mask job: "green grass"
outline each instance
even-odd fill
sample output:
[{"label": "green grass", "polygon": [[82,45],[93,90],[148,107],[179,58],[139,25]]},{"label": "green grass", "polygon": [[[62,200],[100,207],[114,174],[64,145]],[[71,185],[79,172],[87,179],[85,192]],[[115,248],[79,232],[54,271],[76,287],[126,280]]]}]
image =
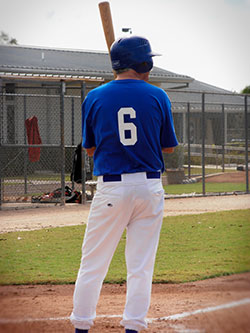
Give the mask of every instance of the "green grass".
[{"label": "green grass", "polygon": [[[202,182],[198,182],[200,183],[182,184],[172,184],[164,186],[165,193],[169,194],[173,194],[194,193],[202,193]],[[207,193],[208,192],[223,192],[246,191],[246,185],[242,183],[206,183],[205,188]]]},{"label": "green grass", "polygon": [[[156,261],[154,277],[154,282],[176,283],[204,279],[210,277],[250,271],[250,210],[239,210],[226,212],[170,217],[164,219]],[[0,284],[57,283],[74,283],[80,263],[82,241],[84,234],[84,226],[74,226],[33,231],[8,233],[0,235]],[[125,233],[124,233],[113,259],[105,282],[114,283],[124,282],[126,278],[126,269],[124,256],[125,240]]]},{"label": "green grass", "polygon": [[183,282],[204,279],[210,277],[225,275],[242,272],[250,270],[250,210],[236,210],[238,211],[223,212],[195,215],[172,217],[166,219],[165,226],[162,230],[158,253],[156,263],[154,278],[154,282]]}]

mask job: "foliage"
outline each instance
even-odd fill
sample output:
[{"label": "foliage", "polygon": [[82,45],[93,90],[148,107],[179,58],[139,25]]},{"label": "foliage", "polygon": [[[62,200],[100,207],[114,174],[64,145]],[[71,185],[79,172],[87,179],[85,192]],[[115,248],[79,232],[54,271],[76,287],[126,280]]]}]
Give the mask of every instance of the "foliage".
[{"label": "foliage", "polygon": [[250,94],[250,85],[248,86],[247,86],[240,92],[243,94]]},{"label": "foliage", "polygon": [[1,31],[0,34],[0,45],[4,45],[2,44],[9,45],[17,45],[18,43],[16,39],[11,37],[6,33],[3,31]]},{"label": "foliage", "polygon": [[[238,273],[250,270],[249,252],[250,248],[250,209],[224,212],[192,215],[168,217],[164,219],[156,261],[154,277],[154,282],[183,282],[203,279],[208,277]],[[63,283],[74,283],[79,269],[81,254],[81,247],[85,226],[68,227],[45,229],[34,231],[17,232],[1,234],[0,240],[1,244],[0,251],[0,284],[6,285],[10,284]],[[126,235],[124,233],[116,251],[106,278],[105,283],[123,283],[126,279],[126,269],[124,253]]]}]

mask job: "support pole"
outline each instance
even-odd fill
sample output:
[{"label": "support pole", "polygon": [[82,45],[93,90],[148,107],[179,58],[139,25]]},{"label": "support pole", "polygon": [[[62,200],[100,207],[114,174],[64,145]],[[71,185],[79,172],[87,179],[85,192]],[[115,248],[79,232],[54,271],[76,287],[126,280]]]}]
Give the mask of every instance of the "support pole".
[{"label": "support pole", "polygon": [[206,131],[205,114],[205,93],[202,93],[202,192],[205,197],[206,192],[205,185],[205,143]]},{"label": "support pole", "polygon": [[[72,97],[71,100],[71,144],[73,148],[74,145],[74,141],[75,133],[74,122],[75,124],[74,117],[75,110],[74,103],[74,97]],[[75,183],[73,179],[72,180],[71,184],[73,191],[75,188]]]},{"label": "support pole", "polygon": [[[85,152],[82,147],[82,168],[81,172],[82,176],[82,204],[86,204],[86,186],[85,184],[86,180],[86,176],[85,159]],[[86,91],[86,87],[84,82],[81,82],[81,99],[82,103],[85,97]]]},{"label": "support pole", "polygon": [[245,109],[245,160],[246,178],[246,193],[249,193],[249,185],[248,168],[248,134],[248,100],[247,101],[248,96],[246,95],[244,99]]},{"label": "support pole", "polygon": [[1,86],[0,88],[0,92],[1,92],[0,97],[0,210],[2,210],[3,194],[3,181],[4,183],[3,170],[2,172],[3,166],[4,154],[2,145],[3,143],[3,104],[3,100],[4,96],[3,94],[3,90],[1,91]]},{"label": "support pole", "polygon": [[188,101],[187,106],[187,133],[188,149],[188,177],[190,180],[191,176],[191,153],[190,136],[190,104]]},{"label": "support pole", "polygon": [[[24,149],[24,192],[26,195],[28,191],[27,180],[27,170],[28,162],[27,157],[28,149],[26,146]],[[24,101],[23,99],[24,107],[24,124],[25,126],[25,122],[27,118],[27,96],[24,96]],[[24,125],[24,143],[26,145],[27,145],[26,130]]]},{"label": "support pole", "polygon": [[71,143],[73,147],[75,143],[74,142],[75,133],[74,118],[75,111],[74,102],[74,97],[72,97],[71,100],[71,140],[72,142]]},{"label": "support pole", "polygon": [[225,115],[224,104],[222,104],[222,172],[225,172]]},{"label": "support pole", "polygon": [[60,92],[60,128],[61,140],[60,144],[61,152],[61,205],[64,206],[65,204],[65,146],[64,127],[64,97],[66,89],[66,86],[64,81],[61,81]]}]

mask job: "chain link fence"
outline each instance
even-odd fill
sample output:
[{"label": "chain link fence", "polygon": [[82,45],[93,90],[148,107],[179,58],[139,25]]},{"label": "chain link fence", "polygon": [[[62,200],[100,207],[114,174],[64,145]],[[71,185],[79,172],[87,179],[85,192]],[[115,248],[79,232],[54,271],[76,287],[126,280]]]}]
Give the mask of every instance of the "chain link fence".
[{"label": "chain link fence", "polygon": [[[245,193],[249,193],[249,157],[250,147],[249,143],[250,127],[250,106],[249,104],[250,96],[242,95],[219,93],[202,93],[187,91],[178,92],[169,90],[168,94],[172,102],[172,108],[176,131],[180,146],[173,155],[165,156],[166,165],[169,170],[167,177],[168,178],[175,174],[179,174],[179,182],[188,186],[172,186],[165,189],[171,194],[194,195]],[[168,183],[172,184],[170,178]],[[175,183],[178,181],[174,179]]]},{"label": "chain link fence", "polygon": [[[66,90],[63,84],[53,88],[39,89],[32,87],[19,88],[17,93],[2,93],[1,100],[0,129],[1,127],[0,164],[0,198],[1,206],[5,203],[47,203],[51,202],[65,204],[65,186],[81,191],[82,186],[72,183],[70,179],[74,150],[81,140],[81,90]],[[58,189],[62,189],[53,195],[46,195]]]},{"label": "chain link fence", "polygon": [[[33,87],[18,88],[18,92],[3,91],[0,97],[0,208],[8,204],[17,205],[37,205],[51,202],[64,205],[71,193],[66,193],[68,188],[73,191],[86,193],[85,182],[78,184],[71,181],[70,177],[75,149],[81,140],[81,102],[84,96],[83,89],[66,88],[64,82],[61,85],[43,88]],[[249,96],[222,93],[217,94],[167,90],[171,100],[176,133],[180,144],[173,154],[164,154],[167,171],[163,176],[163,182],[168,197],[179,195],[205,195],[211,193],[249,193],[249,176],[248,169],[249,153],[250,115]],[[85,156],[85,166],[90,168],[92,161]],[[85,202],[85,195],[79,201]]]}]

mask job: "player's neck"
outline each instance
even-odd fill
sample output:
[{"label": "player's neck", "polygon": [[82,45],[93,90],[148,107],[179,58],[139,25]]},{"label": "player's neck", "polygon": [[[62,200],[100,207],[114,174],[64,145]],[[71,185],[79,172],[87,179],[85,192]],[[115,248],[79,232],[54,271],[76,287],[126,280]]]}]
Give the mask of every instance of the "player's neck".
[{"label": "player's neck", "polygon": [[118,74],[117,75],[116,80],[123,80],[127,79],[140,80],[148,81],[149,73],[138,73],[132,69],[125,72]]}]

